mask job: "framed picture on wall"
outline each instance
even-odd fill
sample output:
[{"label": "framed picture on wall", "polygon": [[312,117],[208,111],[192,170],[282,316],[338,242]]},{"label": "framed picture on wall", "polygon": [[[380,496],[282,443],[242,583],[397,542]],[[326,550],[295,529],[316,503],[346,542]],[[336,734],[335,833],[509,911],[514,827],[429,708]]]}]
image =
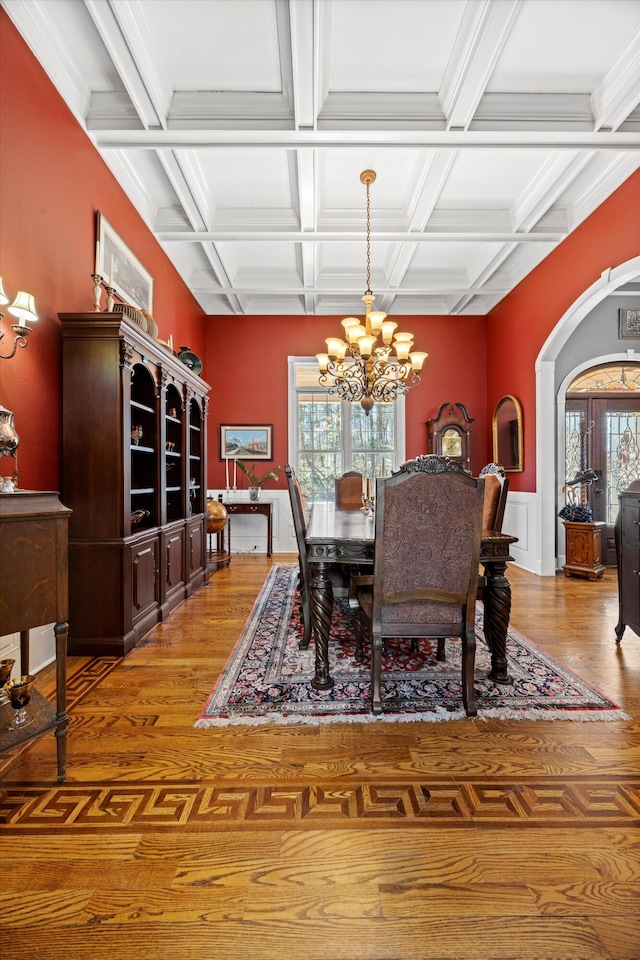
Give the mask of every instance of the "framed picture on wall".
[{"label": "framed picture on wall", "polygon": [[153,279],[140,262],[109,224],[99,210],[97,216],[97,236],[95,273],[100,276],[105,284],[113,288],[121,302],[153,314]]},{"label": "framed picture on wall", "polygon": [[272,438],[273,424],[251,425],[232,425],[220,424],[220,460],[235,458],[243,460],[272,460]]}]

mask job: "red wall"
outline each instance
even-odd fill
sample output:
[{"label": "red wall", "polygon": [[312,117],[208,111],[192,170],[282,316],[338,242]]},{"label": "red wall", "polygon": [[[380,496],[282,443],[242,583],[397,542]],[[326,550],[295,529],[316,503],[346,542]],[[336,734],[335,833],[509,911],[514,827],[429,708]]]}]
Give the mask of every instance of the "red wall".
[{"label": "red wall", "polygon": [[[6,293],[12,299],[20,288],[34,294],[39,317],[26,348],[10,360],[0,360],[0,403],[13,412],[20,443],[18,450],[19,483],[22,488],[60,489],[60,384],[61,344],[58,312],[93,310],[92,274],[94,270],[96,238],[96,209],[101,212],[154,278],[154,314],[163,340],[173,333],[174,345],[188,344],[198,354],[204,355],[204,314],[86,136],[4,12],[0,8],[0,272]],[[5,334],[0,350],[6,356],[13,342],[10,313],[1,324]],[[0,457],[0,475],[13,472],[13,460]]]},{"label": "red wall", "polygon": [[[185,344],[205,359],[203,377],[211,383],[209,486],[223,486],[223,465],[218,458],[218,423],[273,422],[275,463],[287,462],[287,356],[319,353],[326,337],[338,333],[340,317],[209,317],[205,325],[200,308],[11,23],[4,10],[0,9],[0,274],[10,297],[22,288],[34,294],[40,318],[26,348],[10,361],[0,361],[0,403],[12,410],[21,440],[19,450],[20,486],[38,489],[59,489],[60,443],[60,331],[57,312],[91,310],[95,243],[95,212],[99,209],[155,279],[154,314],[163,340],[172,333],[175,345]],[[430,354],[423,371],[423,382],[407,398],[407,457],[426,452],[426,423],[444,401],[464,402],[475,419],[472,436],[472,466],[475,472],[491,458],[491,414],[499,397],[514,393],[524,407],[525,473],[511,475],[512,490],[535,490],[535,360],[545,340],[568,307],[606,270],[640,254],[640,171],[635,174],[486,317],[407,317],[403,323],[416,334],[416,345]],[[6,333],[0,352],[7,353],[11,317],[2,322]],[[12,472],[12,460],[1,458],[0,475]]]},{"label": "red wall", "polygon": [[[235,318],[212,317],[208,329],[205,370],[212,386],[209,422],[209,487],[224,487],[224,462],[219,459],[218,424],[270,423],[274,424],[274,460],[276,464],[288,463],[288,419],[287,402],[288,380],[287,356],[314,356],[324,348],[324,338],[342,333],[339,317],[272,316]],[[422,383],[410,391],[406,403],[406,452],[408,458],[427,452],[426,420],[437,415],[440,405],[445,401],[463,402],[474,419],[472,438],[472,467],[476,473],[490,458],[486,412],[486,389],[485,320],[477,317],[399,317],[394,314],[393,319],[415,335],[416,348],[430,353],[422,371]],[[285,485],[283,477],[274,487]]]},{"label": "red wall", "polygon": [[640,254],[640,171],[637,171],[507,296],[488,316],[487,333],[488,411],[492,411],[502,395],[514,394],[523,406],[524,439],[524,473],[510,475],[511,490],[536,491],[536,416],[535,361],[546,339],[567,310],[609,267],[616,267]]}]

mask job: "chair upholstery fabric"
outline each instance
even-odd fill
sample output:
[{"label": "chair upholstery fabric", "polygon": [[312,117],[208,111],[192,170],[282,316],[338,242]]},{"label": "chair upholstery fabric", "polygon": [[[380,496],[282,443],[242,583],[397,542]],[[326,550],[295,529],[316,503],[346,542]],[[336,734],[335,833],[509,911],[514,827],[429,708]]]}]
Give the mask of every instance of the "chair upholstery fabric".
[{"label": "chair upholstery fabric", "polygon": [[356,471],[350,471],[343,474],[342,477],[335,479],[335,498],[336,508],[342,510],[359,510],[362,506],[362,474]]},{"label": "chair upholstery fabric", "polygon": [[471,478],[458,463],[442,457],[424,456],[405,464],[390,478],[376,481],[375,556],[372,593],[363,587],[358,593],[358,602],[369,625],[372,642],[372,709],[375,714],[382,711],[381,676],[382,647],[386,637],[460,637],[462,642],[462,682],[464,707],[469,716],[477,713],[473,683],[475,656],[475,612],[484,492],[484,480]]}]

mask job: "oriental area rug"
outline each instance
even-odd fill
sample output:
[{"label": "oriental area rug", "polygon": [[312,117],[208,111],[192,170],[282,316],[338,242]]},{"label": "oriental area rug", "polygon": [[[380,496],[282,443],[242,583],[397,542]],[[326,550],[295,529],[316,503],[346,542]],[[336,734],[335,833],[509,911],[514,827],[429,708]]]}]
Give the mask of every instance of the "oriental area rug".
[{"label": "oriental area rug", "polygon": [[[203,728],[242,724],[293,723],[440,721],[465,717],[461,687],[460,641],[454,639],[446,641],[446,663],[436,661],[436,640],[419,640],[420,652],[411,654],[409,640],[388,641],[388,654],[383,655],[383,714],[375,716],[370,712],[370,662],[366,646],[364,663],[355,661],[355,619],[346,601],[335,601],[330,640],[330,671],[335,683],[331,690],[317,692],[310,683],[314,673],[314,639],[307,650],[299,650],[302,628],[298,614],[297,565],[278,564],[271,568],[241,635],[195,726]],[[507,719],[628,720],[619,707],[510,626],[507,643],[507,653],[513,685],[498,685],[487,678],[491,659],[483,636],[482,605],[478,603],[476,625],[477,641],[475,683],[478,705],[478,719],[499,718]]]}]

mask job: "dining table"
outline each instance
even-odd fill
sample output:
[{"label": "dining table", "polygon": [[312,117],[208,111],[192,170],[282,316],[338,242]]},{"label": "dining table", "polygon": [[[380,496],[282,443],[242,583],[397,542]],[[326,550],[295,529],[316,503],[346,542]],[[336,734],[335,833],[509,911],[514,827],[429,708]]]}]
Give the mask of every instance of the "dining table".
[{"label": "dining table", "polygon": [[[329,647],[334,598],[330,573],[334,565],[347,565],[359,568],[361,573],[373,573],[375,554],[375,518],[372,512],[365,513],[359,510],[338,510],[332,502],[315,502],[310,505],[310,513],[306,533],[307,559],[311,569],[310,600],[311,618],[315,644],[315,672],[311,684],[317,690],[330,689],[334,684],[329,665]],[[513,682],[508,670],[506,646],[511,606],[511,587],[506,575],[508,562],[513,560],[510,551],[511,545],[518,541],[518,537],[490,530],[482,530],[480,561],[484,569],[483,603],[484,607],[484,635],[491,654],[490,679],[499,684],[508,684]]]}]

